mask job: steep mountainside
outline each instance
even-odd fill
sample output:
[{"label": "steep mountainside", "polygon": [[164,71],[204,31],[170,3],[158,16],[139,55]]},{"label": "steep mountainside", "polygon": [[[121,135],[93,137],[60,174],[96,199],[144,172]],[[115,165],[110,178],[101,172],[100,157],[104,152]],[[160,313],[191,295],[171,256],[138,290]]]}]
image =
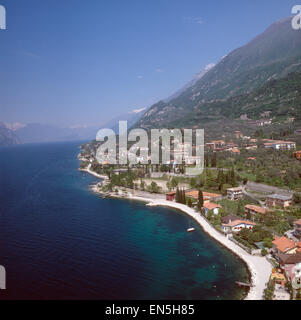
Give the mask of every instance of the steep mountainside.
[{"label": "steep mountainside", "polygon": [[18,144],[20,143],[19,139],[15,133],[11,130],[6,127],[1,121],[0,123],[0,146],[6,146]]},{"label": "steep mountainside", "polygon": [[207,107],[209,102],[212,106],[219,101],[223,102],[232,97],[247,93],[261,87],[271,80],[282,78],[292,72],[301,71],[301,41],[300,32],[293,30],[291,26],[291,18],[287,18],[273,24],[263,33],[246,45],[233,51],[222,60],[191,87],[186,90],[177,97],[167,102],[161,101],[151,107],[143,116],[136,125],[144,128],[157,127],[167,127],[172,125],[172,123],[180,123],[180,119],[197,110],[201,110]]},{"label": "steep mountainside", "polygon": [[301,73],[291,73],[283,78],[269,81],[265,85],[258,89],[253,90],[252,92],[229,98],[222,101],[215,100],[213,101],[204,103],[188,114],[184,117],[175,121],[171,124],[176,127],[179,126],[192,127],[197,124],[225,119],[233,120],[238,119],[243,115],[250,119],[257,119],[261,118],[263,113],[268,112],[270,118],[278,119],[285,118],[285,119],[294,118],[297,120],[301,120]]}]

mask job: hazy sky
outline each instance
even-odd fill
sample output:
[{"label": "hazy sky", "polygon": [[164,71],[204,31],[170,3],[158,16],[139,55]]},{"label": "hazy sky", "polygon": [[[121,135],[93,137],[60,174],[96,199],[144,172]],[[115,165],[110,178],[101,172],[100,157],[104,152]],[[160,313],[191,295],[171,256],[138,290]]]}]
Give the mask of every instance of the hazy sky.
[{"label": "hazy sky", "polygon": [[0,121],[29,123],[35,122],[64,125],[87,124],[100,124],[120,114],[152,104],[172,94],[209,63],[216,62],[223,56],[238,47],[246,43],[276,20],[290,15],[292,7],[301,1],[278,0],[145,0],[0,0],[0,4],[5,6],[7,11],[7,30],[0,30]]}]

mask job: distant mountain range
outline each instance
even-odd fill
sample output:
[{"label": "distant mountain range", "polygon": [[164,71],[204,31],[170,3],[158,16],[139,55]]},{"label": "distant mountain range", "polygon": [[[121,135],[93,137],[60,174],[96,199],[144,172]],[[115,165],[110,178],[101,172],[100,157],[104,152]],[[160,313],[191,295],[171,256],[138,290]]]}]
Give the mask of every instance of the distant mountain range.
[{"label": "distant mountain range", "polygon": [[108,128],[112,129],[118,134],[118,120],[124,120],[128,121],[128,127],[130,127],[137,122],[141,115],[145,112],[145,108],[141,108],[118,116],[103,125],[95,126],[82,126],[62,127],[51,125],[37,123],[33,123],[25,125],[18,123],[11,124],[7,123],[0,123],[0,145],[8,145],[20,143],[38,143],[51,142],[89,140],[95,139],[98,130],[102,128]]},{"label": "distant mountain range", "polygon": [[[264,109],[274,114],[280,114],[284,104],[286,95],[293,94],[288,84],[297,81],[295,93],[298,97],[298,88],[300,77],[297,72],[301,72],[301,40],[300,31],[293,30],[291,26],[291,16],[273,24],[264,32],[247,44],[231,52],[218,63],[207,71],[196,81],[188,85],[175,96],[155,104],[142,116],[135,126],[144,128],[161,127],[182,127],[186,125],[194,126],[206,121],[214,121],[218,119],[239,117],[243,112],[250,118],[256,118],[259,114],[258,110]],[[281,95],[279,105],[276,98],[269,106],[268,100],[261,97],[267,92]],[[294,108],[300,110],[300,100],[296,98]],[[262,104],[251,103],[251,99],[260,100]],[[294,76],[287,76],[293,72],[297,74]],[[282,79],[279,83],[272,81]],[[274,84],[278,88],[271,89]],[[253,104],[252,108],[247,106]],[[254,112],[254,106],[257,111]]]},{"label": "distant mountain range", "polygon": [[4,123],[0,122],[0,146],[6,146],[18,144],[20,143],[20,141],[18,137],[12,130],[8,129]]}]

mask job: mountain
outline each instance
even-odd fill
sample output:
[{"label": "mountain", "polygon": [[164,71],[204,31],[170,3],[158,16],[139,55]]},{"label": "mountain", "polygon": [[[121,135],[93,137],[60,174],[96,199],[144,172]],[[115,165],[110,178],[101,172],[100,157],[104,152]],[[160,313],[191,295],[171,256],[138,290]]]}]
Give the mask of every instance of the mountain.
[{"label": "mountain", "polygon": [[115,133],[118,133],[119,129],[119,121],[127,121],[128,123],[128,128],[132,127],[141,117],[145,112],[146,110],[146,108],[140,108],[124,114],[115,117],[108,122],[101,126],[101,128],[107,128],[111,129],[115,131]]},{"label": "mountain", "polygon": [[13,145],[21,143],[20,142],[19,138],[17,136],[12,130],[8,129],[4,123],[0,122],[0,146],[6,146]]},{"label": "mountain", "polygon": [[193,80],[192,80],[188,83],[186,85],[171,96],[163,101],[167,103],[169,102],[174,99],[175,99],[188,89],[194,86],[198,80],[199,80],[204,77],[205,74],[215,66],[216,65],[212,63],[210,64],[209,64],[195,76]]},{"label": "mountain", "polygon": [[35,143],[56,142],[65,141],[88,140],[94,140],[99,129],[104,128],[110,128],[117,132],[118,132],[118,120],[128,120],[128,127],[130,127],[137,122],[145,110],[145,107],[116,117],[107,123],[103,125],[95,126],[81,126],[61,127],[53,125],[42,124],[38,123],[33,123],[25,125],[12,125],[8,124],[5,126],[15,128],[14,132],[18,135],[21,143]]},{"label": "mountain", "polygon": [[56,142],[64,141],[87,140],[94,139],[99,128],[98,126],[81,126],[65,127],[61,127],[53,125],[42,124],[38,123],[31,123],[14,131],[19,136],[21,143],[33,143]]},{"label": "mountain", "polygon": [[197,124],[228,119],[230,120],[243,119],[255,120],[264,117],[267,113],[269,117],[277,120],[294,118],[296,120],[301,120],[301,72],[296,73],[291,73],[284,77],[276,80],[270,80],[263,86],[248,93],[236,96],[223,100],[216,100],[204,103],[182,118],[174,122],[174,126],[192,127]]},{"label": "mountain", "polygon": [[292,29],[291,24],[291,17],[273,23],[265,32],[264,32],[247,44],[233,51],[226,56],[216,65],[190,87],[185,90],[178,96],[168,101],[161,101],[152,106],[142,117],[135,126],[144,128],[181,126],[182,122],[181,119],[185,118],[187,123],[190,116],[190,125],[196,125],[200,119],[198,116],[194,122],[193,117],[196,111],[207,110],[207,116],[214,115],[220,116],[220,108],[215,109],[215,105],[219,102],[225,102],[229,98],[249,93],[256,89],[262,87],[270,81],[282,78],[293,72],[297,72],[301,71],[301,41],[300,32]]}]

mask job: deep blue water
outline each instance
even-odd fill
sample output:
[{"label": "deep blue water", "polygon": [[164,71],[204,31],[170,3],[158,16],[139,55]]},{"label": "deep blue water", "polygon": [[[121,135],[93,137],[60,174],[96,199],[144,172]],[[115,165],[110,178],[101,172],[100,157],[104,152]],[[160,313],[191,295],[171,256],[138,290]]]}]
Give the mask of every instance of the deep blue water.
[{"label": "deep blue water", "polygon": [[[5,266],[7,273],[7,291],[0,291],[0,298],[21,299],[237,299],[242,297],[243,291],[235,286],[235,280],[247,280],[249,276],[245,266],[239,259],[208,236],[188,217],[175,210],[163,208],[149,208],[142,203],[123,200],[102,199],[90,191],[90,185],[96,181],[94,177],[78,171],[79,162],[77,158],[79,143],[55,143],[57,144],[25,145],[0,149],[0,264]],[[191,225],[197,227],[197,232],[187,234],[186,229]]]}]

